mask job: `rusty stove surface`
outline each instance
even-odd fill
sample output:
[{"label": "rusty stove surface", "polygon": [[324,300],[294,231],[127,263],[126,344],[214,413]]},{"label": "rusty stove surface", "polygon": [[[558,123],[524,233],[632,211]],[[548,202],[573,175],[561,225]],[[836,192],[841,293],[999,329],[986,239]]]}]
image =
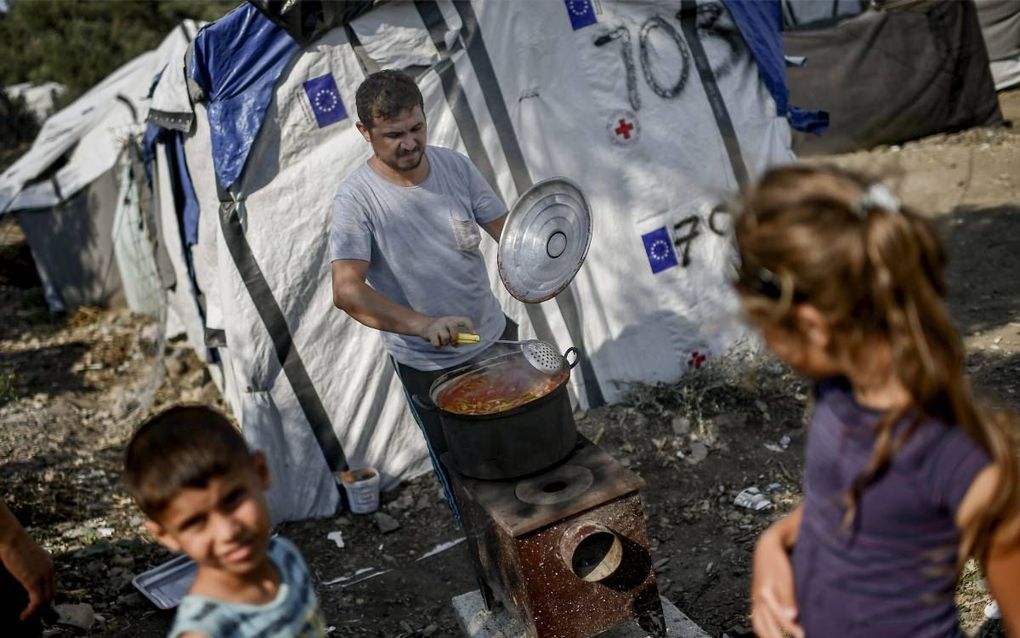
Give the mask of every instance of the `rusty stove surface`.
[{"label": "rusty stove surface", "polygon": [[652,635],[666,635],[639,495],[644,482],[597,446],[581,436],[572,455],[552,469],[524,479],[505,481],[478,480],[449,472],[461,508],[470,551],[486,605],[502,604],[533,638],[588,638],[635,618]]}]

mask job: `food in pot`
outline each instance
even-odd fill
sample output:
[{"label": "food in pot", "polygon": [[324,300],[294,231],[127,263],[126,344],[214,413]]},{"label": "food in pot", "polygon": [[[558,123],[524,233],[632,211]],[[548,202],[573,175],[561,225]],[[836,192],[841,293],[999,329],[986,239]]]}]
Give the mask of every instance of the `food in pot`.
[{"label": "food in pot", "polygon": [[438,394],[436,402],[439,407],[448,412],[465,415],[489,415],[507,411],[535,400],[550,393],[564,381],[569,371],[550,376],[533,373],[525,373],[501,367],[495,367],[467,373],[450,381]]}]

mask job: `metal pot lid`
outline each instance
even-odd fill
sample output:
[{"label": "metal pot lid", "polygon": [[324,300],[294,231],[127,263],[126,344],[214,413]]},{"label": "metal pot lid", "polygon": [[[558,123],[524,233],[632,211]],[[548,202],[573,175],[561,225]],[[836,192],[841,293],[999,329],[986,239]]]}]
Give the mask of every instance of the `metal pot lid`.
[{"label": "metal pot lid", "polygon": [[509,213],[500,240],[498,252],[498,271],[503,284],[512,296],[525,303],[538,303],[554,297],[570,283],[584,261],[591,239],[591,217],[589,205],[579,187],[565,178],[557,177],[538,182],[520,197]]}]

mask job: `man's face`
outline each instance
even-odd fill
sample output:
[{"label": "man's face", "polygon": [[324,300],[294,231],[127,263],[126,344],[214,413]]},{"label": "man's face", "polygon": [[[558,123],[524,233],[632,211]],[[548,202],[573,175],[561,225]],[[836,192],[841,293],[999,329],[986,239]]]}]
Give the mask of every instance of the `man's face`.
[{"label": "man's face", "polygon": [[398,172],[412,171],[419,166],[424,156],[427,136],[427,127],[425,116],[418,105],[405,109],[392,118],[377,118],[371,128],[358,121],[357,128],[371,145],[374,153],[385,165]]},{"label": "man's face", "polygon": [[148,520],[145,525],[161,543],[174,551],[181,551],[201,565],[235,574],[248,573],[265,562],[271,522],[263,491],[268,485],[268,470],[264,457],[257,453],[249,466],[237,468],[225,475],[212,478],[204,488],[185,488],[174,497],[156,521]]}]

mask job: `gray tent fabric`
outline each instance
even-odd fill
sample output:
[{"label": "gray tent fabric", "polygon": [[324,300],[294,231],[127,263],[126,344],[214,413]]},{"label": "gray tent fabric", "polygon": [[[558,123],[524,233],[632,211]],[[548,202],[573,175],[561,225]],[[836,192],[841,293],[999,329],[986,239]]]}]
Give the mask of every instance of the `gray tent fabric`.
[{"label": "gray tent fabric", "polygon": [[113,235],[115,212],[118,207],[118,174],[115,166],[66,201],[51,208],[17,211],[16,218],[26,236],[41,278],[47,290],[47,301],[52,310],[63,310],[85,305],[117,306],[125,302],[118,266],[115,259]]},{"label": "gray tent fabric", "polygon": [[868,5],[867,0],[782,0],[781,5],[784,30],[793,30],[801,28],[817,28],[833,24],[845,18],[855,16],[865,10]]},{"label": "gray tent fabric", "polygon": [[788,31],[783,36],[786,55],[807,57],[807,65],[787,69],[791,103],[808,103],[830,113],[830,129],[821,136],[794,133],[794,150],[801,155],[843,152],[885,144],[896,144],[928,135],[978,126],[990,126],[1003,124],[974,3],[968,0],[935,2],[911,11],[868,11],[828,28]]},{"label": "gray tent fabric", "polygon": [[1004,90],[1020,84],[1020,3],[1016,0],[975,0],[979,19],[988,53],[992,73],[997,90]]}]

